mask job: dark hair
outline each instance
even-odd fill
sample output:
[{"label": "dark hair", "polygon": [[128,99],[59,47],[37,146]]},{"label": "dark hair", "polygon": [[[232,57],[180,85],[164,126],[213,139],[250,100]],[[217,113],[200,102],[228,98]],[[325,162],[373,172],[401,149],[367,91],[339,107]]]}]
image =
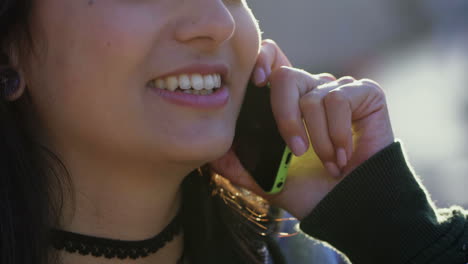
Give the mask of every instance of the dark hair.
[{"label": "dark hair", "polygon": [[[10,102],[0,99],[0,264],[42,264],[54,262],[49,246],[49,229],[57,225],[61,207],[62,194],[67,186],[66,169],[58,157],[35,141],[31,121],[34,113],[31,109],[31,100],[27,91],[20,99]],[[213,173],[205,166],[189,174],[183,181],[183,200],[185,252],[193,263],[262,263],[262,249],[266,245],[274,245],[270,232],[275,229],[267,224],[274,222],[269,212],[269,205],[248,194],[234,194],[241,193],[220,176]],[[3,50],[0,54],[0,67],[11,65],[11,52],[14,47],[20,57],[34,50],[29,29],[29,22],[32,0],[0,0],[0,46]],[[64,169],[62,173],[57,172],[57,168]],[[274,263],[282,263],[279,259]]]}]

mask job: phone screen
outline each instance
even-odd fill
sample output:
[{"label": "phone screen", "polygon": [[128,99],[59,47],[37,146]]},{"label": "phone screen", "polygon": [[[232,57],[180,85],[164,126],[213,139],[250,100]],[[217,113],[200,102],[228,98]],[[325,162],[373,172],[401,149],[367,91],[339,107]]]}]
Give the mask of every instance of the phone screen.
[{"label": "phone screen", "polygon": [[258,87],[250,83],[247,88],[243,104],[237,122],[235,139],[233,148],[243,166],[252,176],[265,192],[272,194],[279,192],[283,188],[292,154],[280,134],[275,121],[271,107],[270,98],[270,86]]}]

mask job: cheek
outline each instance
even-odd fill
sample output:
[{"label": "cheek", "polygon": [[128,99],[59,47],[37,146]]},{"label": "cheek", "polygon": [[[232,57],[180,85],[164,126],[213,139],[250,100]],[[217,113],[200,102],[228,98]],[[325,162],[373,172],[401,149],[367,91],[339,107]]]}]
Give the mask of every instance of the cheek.
[{"label": "cheek", "polygon": [[43,121],[48,130],[54,129],[77,135],[106,135],[117,138],[115,131],[119,131],[123,134],[130,134],[132,127],[137,127],[141,115],[138,111],[141,104],[141,96],[144,90],[143,76],[148,74],[141,70],[149,68],[144,66],[148,54],[155,44],[155,39],[158,35],[158,24],[165,24],[154,20],[164,18],[158,14],[147,15],[148,11],[124,8],[116,5],[114,1],[100,1],[95,3],[95,8],[81,4],[88,1],[69,1],[43,0],[49,3],[39,6],[35,17],[43,30],[37,32],[47,45],[45,51],[39,59],[31,62],[31,72],[30,91]]},{"label": "cheek", "polygon": [[244,65],[250,73],[251,72],[256,61],[257,56],[260,50],[261,36],[259,28],[255,18],[251,11],[247,9],[245,9],[237,14],[236,25],[236,32],[234,38],[235,47],[237,54],[242,54],[242,56],[238,56],[241,65]]},{"label": "cheek", "polygon": [[243,97],[257,58],[257,56],[260,50],[260,33],[255,18],[247,8],[243,8],[242,10],[237,10],[232,13],[236,21],[236,31],[231,41],[233,46],[234,54],[232,58],[233,61],[236,66],[236,73],[232,76],[234,89],[232,90],[236,116],[239,113]]},{"label": "cheek", "polygon": [[71,18],[69,23],[63,26],[64,31],[74,27],[74,32],[65,33],[58,40],[56,50],[61,50],[56,55],[56,59],[66,66],[62,68],[65,75],[69,77],[69,82],[89,80],[92,84],[98,80],[110,86],[116,84],[125,85],[129,81],[141,80],[143,74],[142,69],[146,68],[141,64],[146,62],[149,53],[155,44],[155,38],[160,35],[158,25],[164,23],[155,19],[160,14],[153,14],[149,17],[142,11],[133,11],[120,7],[111,6],[107,8],[103,7],[85,13],[83,17]]}]

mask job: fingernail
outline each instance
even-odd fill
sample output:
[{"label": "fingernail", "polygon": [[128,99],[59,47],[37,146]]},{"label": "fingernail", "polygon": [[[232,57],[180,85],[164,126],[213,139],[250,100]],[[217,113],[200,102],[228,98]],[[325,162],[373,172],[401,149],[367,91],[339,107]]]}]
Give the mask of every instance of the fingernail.
[{"label": "fingernail", "polygon": [[340,168],[343,168],[347,163],[347,158],[346,151],[342,148],[338,148],[338,149],[336,153],[337,159],[337,163]]},{"label": "fingernail", "polygon": [[331,162],[326,162],[324,165],[325,167],[332,176],[337,178],[338,177],[342,174],[341,173],[337,166],[333,163]]},{"label": "fingernail", "polygon": [[299,136],[295,136],[290,139],[291,144],[290,145],[295,156],[300,156],[304,154],[307,150],[307,146],[304,140]]},{"label": "fingernail", "polygon": [[257,84],[263,83],[264,82],[266,77],[265,74],[265,70],[264,72],[263,68],[260,67],[255,70],[255,75],[254,75],[256,83]]}]

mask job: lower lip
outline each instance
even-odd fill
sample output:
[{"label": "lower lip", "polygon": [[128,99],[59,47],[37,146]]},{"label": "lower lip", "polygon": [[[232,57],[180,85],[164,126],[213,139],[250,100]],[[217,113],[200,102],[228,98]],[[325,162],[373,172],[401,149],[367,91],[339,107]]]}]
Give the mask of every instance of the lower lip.
[{"label": "lower lip", "polygon": [[163,89],[151,88],[155,93],[167,101],[176,105],[189,107],[201,109],[216,109],[221,108],[227,104],[229,97],[229,89],[224,85],[218,89],[211,94],[207,95],[199,95],[191,94],[180,92],[175,92]]}]

